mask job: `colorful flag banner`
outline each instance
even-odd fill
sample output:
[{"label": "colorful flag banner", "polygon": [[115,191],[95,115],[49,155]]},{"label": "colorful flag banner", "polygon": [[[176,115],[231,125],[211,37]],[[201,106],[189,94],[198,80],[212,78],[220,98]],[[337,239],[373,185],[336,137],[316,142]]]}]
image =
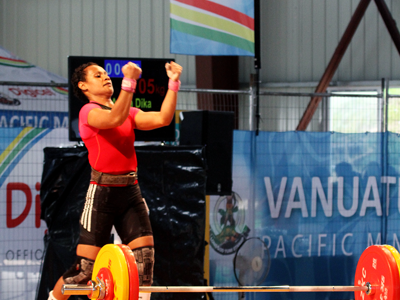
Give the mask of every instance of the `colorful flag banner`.
[{"label": "colorful flag banner", "polygon": [[224,55],[247,56],[254,56],[254,0],[170,0],[170,52],[175,54],[196,55]]}]

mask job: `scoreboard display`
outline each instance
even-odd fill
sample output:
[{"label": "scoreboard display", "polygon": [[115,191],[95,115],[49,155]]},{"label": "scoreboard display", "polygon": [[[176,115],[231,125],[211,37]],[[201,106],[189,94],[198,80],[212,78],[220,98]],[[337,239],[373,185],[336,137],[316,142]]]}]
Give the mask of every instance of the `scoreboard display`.
[{"label": "scoreboard display", "polygon": [[[131,105],[145,111],[159,111],[168,89],[168,83],[169,79],[166,73],[165,64],[175,60],[173,59],[128,58],[112,57],[80,56],[69,56],[68,59],[69,107],[69,141],[81,141],[78,125],[79,119],[79,112],[84,103],[74,96],[70,79],[75,69],[84,63],[93,62],[104,68],[110,77],[114,88],[114,93],[111,99],[115,102],[121,90],[121,85],[123,77],[122,68],[126,63],[130,61],[138,65],[142,70],[141,77],[137,80],[137,84]],[[147,131],[135,130],[136,141],[175,141],[175,119],[173,119],[170,125],[158,129]]]}]

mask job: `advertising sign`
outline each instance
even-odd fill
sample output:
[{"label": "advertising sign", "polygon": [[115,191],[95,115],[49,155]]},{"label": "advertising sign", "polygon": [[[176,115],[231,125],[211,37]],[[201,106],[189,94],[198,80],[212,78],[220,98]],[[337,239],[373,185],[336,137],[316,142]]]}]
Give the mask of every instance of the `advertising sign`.
[{"label": "advertising sign", "polygon": [[[246,278],[251,285],[353,285],[357,263],[363,251],[369,246],[375,244],[389,244],[399,249],[400,232],[397,227],[400,215],[399,197],[400,175],[399,135],[390,133],[368,133],[356,134],[289,132],[262,132],[256,137],[250,132],[235,132],[233,163],[233,195],[226,197],[212,197],[210,205],[210,272],[211,284],[215,286],[232,285],[238,286],[238,277]],[[252,237],[256,237],[263,241],[258,251],[249,251],[242,257],[238,256],[238,249]],[[312,297],[318,299],[351,299],[353,295],[318,293]],[[260,262],[243,270],[237,265],[245,260]],[[271,293],[271,299],[283,299],[282,295]],[[292,299],[303,299],[297,294],[291,294]],[[261,276],[268,267],[268,276]],[[254,297],[265,297],[261,292]],[[214,295],[217,299],[225,295]],[[253,151],[251,145],[256,145]]]}]

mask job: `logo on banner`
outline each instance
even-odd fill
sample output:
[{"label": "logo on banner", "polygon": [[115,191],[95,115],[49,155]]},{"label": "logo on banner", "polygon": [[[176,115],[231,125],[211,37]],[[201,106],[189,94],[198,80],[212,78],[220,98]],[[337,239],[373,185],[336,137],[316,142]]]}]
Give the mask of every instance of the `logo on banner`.
[{"label": "logo on banner", "polygon": [[212,220],[210,220],[211,224],[210,235],[210,243],[214,250],[221,254],[226,255],[233,254],[249,234],[250,230],[245,223],[245,210],[243,201],[237,193],[232,192],[232,195],[224,196],[219,197],[214,207],[213,216]]},{"label": "logo on banner", "polygon": [[47,96],[54,97],[56,94],[51,89],[47,87],[43,88],[37,87],[39,88],[24,87],[20,87],[16,86],[18,87],[11,87],[7,89],[13,94],[17,96],[28,96],[34,98],[38,97],[39,96]]}]

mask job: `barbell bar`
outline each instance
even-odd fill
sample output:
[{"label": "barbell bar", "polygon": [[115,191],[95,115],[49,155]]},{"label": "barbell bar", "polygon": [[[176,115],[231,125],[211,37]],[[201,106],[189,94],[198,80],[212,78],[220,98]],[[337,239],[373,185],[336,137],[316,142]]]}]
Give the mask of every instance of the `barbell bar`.
[{"label": "barbell bar", "polygon": [[[373,290],[372,286],[368,283],[364,286],[290,286],[286,285],[278,286],[244,286],[240,287],[226,286],[139,286],[139,292],[156,293],[198,293],[221,292],[354,292],[358,291],[370,294]],[[85,285],[67,284],[63,285],[62,293],[66,295],[89,295],[98,288],[94,282],[93,284]],[[99,277],[96,282],[100,282]]]},{"label": "barbell bar", "polygon": [[365,249],[358,262],[353,286],[291,286],[287,285],[273,286],[151,286],[139,286],[138,273],[134,256],[127,245],[108,244],[101,249],[95,261],[92,278],[87,285],[81,284],[64,284],[61,291],[65,295],[88,295],[89,298],[111,300],[115,299],[130,300],[137,300],[139,292],[150,293],[198,293],[221,292],[354,292],[356,300],[376,300],[380,299],[393,300],[400,299],[400,255],[396,249],[389,245],[374,245]]}]

